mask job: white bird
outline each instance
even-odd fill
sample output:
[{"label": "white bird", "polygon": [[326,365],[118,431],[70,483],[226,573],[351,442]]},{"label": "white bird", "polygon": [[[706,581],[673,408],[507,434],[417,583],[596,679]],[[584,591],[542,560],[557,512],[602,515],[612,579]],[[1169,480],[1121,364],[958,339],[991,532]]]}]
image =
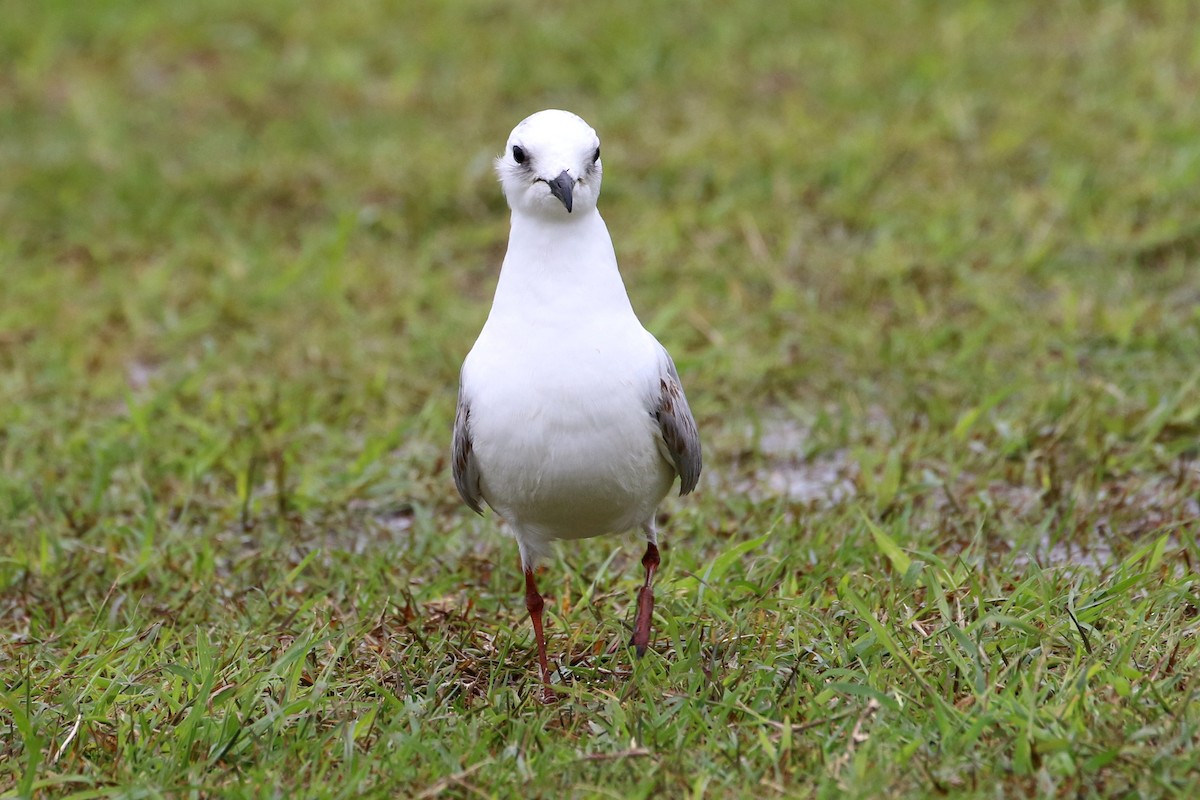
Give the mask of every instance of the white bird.
[{"label": "white bird", "polygon": [[678,475],[681,496],[695,489],[701,469],[701,447],[696,426],[670,355],[636,318],[622,281],[608,230],[597,209],[602,173],[599,138],[582,118],[562,110],[544,110],[524,119],[512,132],[495,166],[511,212],[510,238],[488,319],[462,367],[452,446],[453,475],[460,496],[477,513],[485,502],[505,521],[518,544],[546,700],[553,698],[542,622],[543,600],[534,581],[534,565],[555,539],[580,539],[640,528],[647,541],[642,584],[631,643],[642,656],[648,644],[653,606],[652,580],[659,563],[655,511]]}]

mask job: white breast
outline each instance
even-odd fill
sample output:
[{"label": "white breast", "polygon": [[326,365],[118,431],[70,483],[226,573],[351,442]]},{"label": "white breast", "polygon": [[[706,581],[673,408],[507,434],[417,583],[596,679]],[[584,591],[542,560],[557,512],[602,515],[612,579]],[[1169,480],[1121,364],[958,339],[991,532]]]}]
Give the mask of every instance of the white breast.
[{"label": "white breast", "polygon": [[484,499],[524,537],[535,539],[583,538],[626,530],[646,522],[669,489],[675,473],[661,455],[651,398],[658,385],[659,361],[657,341],[638,324],[595,317],[565,325],[544,325],[545,321],[507,320],[485,328],[463,367],[463,384],[470,401],[470,428]]}]

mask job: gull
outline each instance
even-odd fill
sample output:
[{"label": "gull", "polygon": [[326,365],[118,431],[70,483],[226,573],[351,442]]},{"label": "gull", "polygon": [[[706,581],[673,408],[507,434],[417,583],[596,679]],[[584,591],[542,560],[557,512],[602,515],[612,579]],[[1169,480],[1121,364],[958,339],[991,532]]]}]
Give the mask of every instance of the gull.
[{"label": "gull", "polygon": [[597,209],[602,173],[599,138],[577,114],[553,109],[535,113],[516,126],[495,166],[511,212],[510,237],[489,316],[462,366],[452,442],[452,470],[458,493],[477,514],[485,502],[505,523],[517,542],[525,583],[525,601],[534,631],[545,701],[553,700],[543,625],[543,603],[533,571],[554,540],[573,540],[640,529],[647,542],[631,644],[641,657],[648,646],[654,602],[652,582],[660,561],[655,520],[657,507],[679,477],[681,496],[695,490],[701,469],[701,448],[697,428],[670,355],[636,317],[619,272],[610,234]]}]

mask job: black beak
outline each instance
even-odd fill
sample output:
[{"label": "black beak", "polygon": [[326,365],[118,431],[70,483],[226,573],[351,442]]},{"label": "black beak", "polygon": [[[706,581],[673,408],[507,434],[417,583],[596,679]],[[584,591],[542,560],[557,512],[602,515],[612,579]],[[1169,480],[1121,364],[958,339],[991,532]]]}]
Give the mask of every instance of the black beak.
[{"label": "black beak", "polygon": [[565,169],[553,180],[547,181],[551,194],[562,202],[568,213],[572,212],[572,192],[575,181]]}]

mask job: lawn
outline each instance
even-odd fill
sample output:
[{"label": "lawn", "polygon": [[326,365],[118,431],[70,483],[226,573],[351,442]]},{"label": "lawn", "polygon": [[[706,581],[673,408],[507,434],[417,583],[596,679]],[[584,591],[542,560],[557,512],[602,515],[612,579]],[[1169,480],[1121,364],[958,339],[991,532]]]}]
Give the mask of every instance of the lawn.
[{"label": "lawn", "polygon": [[[637,3],[191,2],[8,3],[0,33],[0,628],[0,797],[435,797],[1195,797],[1200,789],[1200,7],[1190,2]],[[703,437],[706,464],[698,493],[663,505],[663,559],[651,652],[639,662],[625,646],[641,571],[634,536],[570,543],[541,573],[559,703],[542,705],[514,541],[457,499],[447,460],[459,365],[485,318],[506,241],[508,212],[490,167],[514,123],[545,106],[580,112],[604,140],[604,212],[635,308],[676,359]]]}]

